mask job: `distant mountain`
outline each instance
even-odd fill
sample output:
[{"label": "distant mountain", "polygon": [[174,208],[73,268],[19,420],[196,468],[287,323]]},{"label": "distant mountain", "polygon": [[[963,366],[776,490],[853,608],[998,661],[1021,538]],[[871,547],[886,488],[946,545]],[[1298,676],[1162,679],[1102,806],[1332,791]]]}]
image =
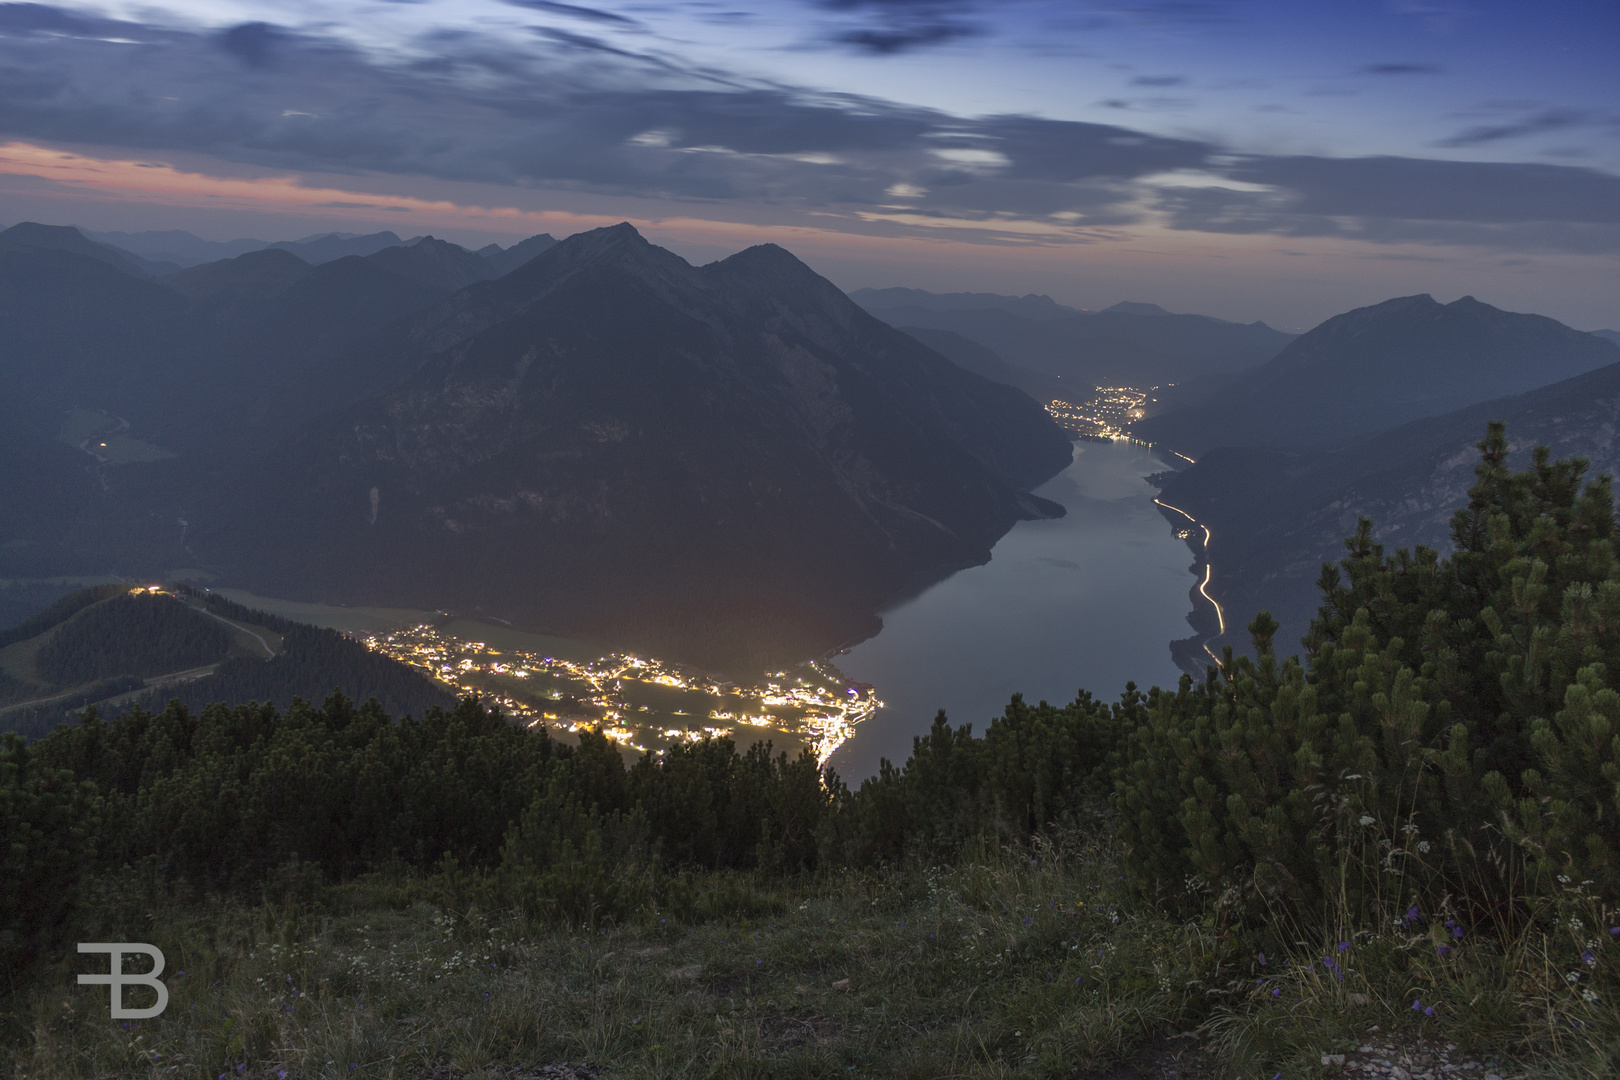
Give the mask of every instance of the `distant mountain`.
[{"label": "distant mountain", "polygon": [[165,286],[182,294],[195,303],[217,306],[261,302],[282,292],[316,272],[312,265],[287,250],[270,248],[199,265],[167,275],[162,282]]},{"label": "distant mountain", "polygon": [[1214,446],[1237,445],[1279,447],[1310,444],[1340,444],[1423,417],[1442,414],[1477,402],[1525,391],[1620,361],[1620,347],[1592,334],[1575,331],[1545,316],[1505,312],[1468,296],[1444,306],[1426,294],[1395,299],[1333,317],[1299,338],[1262,367],[1229,380],[1222,388],[1201,393],[1198,401],[1147,419],[1133,427],[1133,435],[1199,457]]},{"label": "distant mountain", "polygon": [[150,279],[91,252],[0,240],[0,516],[0,579],[112,573],[149,573],[195,564],[190,523],[198,495],[315,416],[375,395],[405,375],[401,351],[357,348],[384,328],[443,303],[471,273],[490,273],[474,255],[432,242],[311,266],[284,249],[264,250]]},{"label": "distant mountain", "polygon": [[1422,544],[1449,551],[1452,512],[1465,505],[1479,455],[1475,448],[1491,420],[1505,420],[1514,469],[1527,467],[1533,446],[1547,444],[1555,457],[1584,456],[1591,462],[1590,477],[1605,472],[1620,476],[1620,364],[1614,364],[1519,395],[1499,398],[1395,428],[1336,452],[1237,448],[1217,450],[1199,458],[1195,467],[1161,477],[1163,500],[1188,511],[1211,528],[1212,591],[1226,606],[1232,644],[1244,643],[1243,625],[1262,607],[1271,609],[1284,625],[1276,640],[1293,650],[1317,607],[1315,584],[1324,562],[1338,562],[1360,516],[1375,521],[1375,537],[1390,550]]},{"label": "distant mountain", "polygon": [[[274,248],[292,253],[313,266],[349,255],[367,256],[386,249],[418,243],[422,238],[403,240],[390,231],[373,234],[334,233],[318,234],[291,241],[270,241],[243,238],[226,241],[210,241],[181,230],[146,231],[137,233],[80,231],[89,239],[117,249],[141,265],[152,264],[155,274],[233,258],[252,252]],[[474,253],[489,262],[492,277],[502,276],[558,242],[548,234],[539,234],[505,248],[497,244],[488,244]]]},{"label": "distant mountain", "polygon": [[1160,316],[1171,317],[1172,313],[1157,304],[1123,301],[1102,310],[1102,314],[1110,313],[1154,317]]},{"label": "distant mountain", "polygon": [[56,251],[85,256],[135,277],[150,277],[177,269],[174,265],[158,263],[89,239],[79,230],[70,226],[53,226],[24,221],[0,232],[0,249],[16,251]]},{"label": "distant mountain", "polygon": [[1066,391],[1060,380],[1038,372],[1008,364],[995,352],[952,331],[921,327],[901,326],[901,330],[967,370],[990,380],[1020,389],[1042,404],[1062,396]]},{"label": "distant mountain", "polygon": [[390,230],[377,233],[361,235],[332,233],[309,237],[296,241],[278,241],[267,246],[289,251],[307,262],[316,265],[351,256],[363,257],[375,254],[385,249],[415,244],[421,237],[403,240]]},{"label": "distant mountain", "polygon": [[455,244],[428,236],[404,246],[394,246],[381,249],[368,257],[371,264],[434,290],[452,293],[478,281],[486,280],[499,275],[488,260]]},{"label": "distant mountain", "polygon": [[849,293],[850,298],[869,311],[915,308],[942,312],[995,310],[1037,321],[1057,320],[1085,314],[1083,310],[1059,304],[1046,295],[1029,294],[1019,297],[985,293],[956,293],[938,294],[918,289],[896,287],[881,289],[862,288]]},{"label": "distant mountain", "polygon": [[475,252],[487,261],[494,272],[491,276],[500,277],[516,269],[555,245],[558,241],[549,234],[538,234],[503,249],[498,245],[491,244]]},{"label": "distant mountain", "polygon": [[1595,335],[1620,345],[1620,330],[1606,329],[1591,332]]},{"label": "distant mountain", "polygon": [[241,239],[227,241],[208,241],[182,230],[149,231],[134,233],[116,231],[98,232],[80,229],[90,239],[154,262],[171,264],[177,268],[185,268],[203,263],[231,258],[270,246],[269,240]]},{"label": "distant mountain", "polygon": [[1153,304],[1123,303],[1093,314],[1056,304],[1047,297],[1000,297],[987,294],[933,294],[911,289],[858,290],[851,297],[891,325],[948,330],[994,351],[1010,364],[1062,380],[1069,397],[1088,398],[1096,385],[1135,385],[1143,387],[1250,369],[1272,358],[1294,338],[1258,322],[1245,325],[1197,315],[1175,315]]},{"label": "distant mountain", "polygon": [[701,662],[736,665],[803,657],[872,632],[872,612],[953,570],[988,559],[990,546],[1017,520],[1062,511],[1025,493],[1070,461],[1070,441],[1028,396],[974,375],[869,315],[787,252],[767,244],[699,269],[621,226],[573,236],[496,281],[477,284],[370,346],[410,373],[379,396],[319,419],[226,488],[194,537],[238,576],[276,594],[411,604],[476,612],[532,627],[595,635]]}]

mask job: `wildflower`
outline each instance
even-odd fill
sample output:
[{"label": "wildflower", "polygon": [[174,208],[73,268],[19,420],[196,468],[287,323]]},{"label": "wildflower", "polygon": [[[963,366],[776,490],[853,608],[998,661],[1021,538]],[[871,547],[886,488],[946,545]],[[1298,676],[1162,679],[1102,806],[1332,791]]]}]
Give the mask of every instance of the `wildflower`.
[{"label": "wildflower", "polygon": [[1438,955],[1446,955],[1450,952],[1449,946],[1441,945],[1442,946],[1437,946],[1436,951]]},{"label": "wildflower", "polygon": [[1263,952],[1258,954],[1258,959],[1261,966],[1266,966],[1267,962],[1267,958]]},{"label": "wildflower", "polygon": [[1586,1003],[1591,1004],[1596,1003],[1599,999],[1599,995],[1594,991],[1588,988],[1583,990],[1581,997]]},{"label": "wildflower", "polygon": [[1421,917],[1418,907],[1414,905],[1407,910],[1405,918],[1409,921],[1415,921],[1420,919]]},{"label": "wildflower", "polygon": [[1583,951],[1582,956],[1583,961],[1590,966],[1595,966],[1595,955],[1590,951]]},{"label": "wildflower", "polygon": [[1369,826],[1375,823],[1375,818],[1370,815],[1361,815],[1358,822],[1362,826]]},{"label": "wildflower", "polygon": [[1459,939],[1464,935],[1464,928],[1460,925],[1453,926],[1452,933],[1453,937]]},{"label": "wildflower", "polygon": [[1612,936],[1620,937],[1620,925],[1615,927],[1611,927],[1609,931]]},{"label": "wildflower", "polygon": [[1433,1006],[1428,1006],[1423,1010],[1425,1015],[1431,1017],[1435,1016],[1435,1010]]},{"label": "wildflower", "polygon": [[1347,941],[1342,941],[1338,943],[1338,951],[1341,953],[1347,950],[1351,947],[1351,942]]},{"label": "wildflower", "polygon": [[1274,988],[1272,991],[1272,997],[1280,997],[1282,992],[1280,988]]},{"label": "wildflower", "polygon": [[1413,1011],[1422,1011],[1423,1007],[1421,999],[1414,999],[1411,1007]]}]

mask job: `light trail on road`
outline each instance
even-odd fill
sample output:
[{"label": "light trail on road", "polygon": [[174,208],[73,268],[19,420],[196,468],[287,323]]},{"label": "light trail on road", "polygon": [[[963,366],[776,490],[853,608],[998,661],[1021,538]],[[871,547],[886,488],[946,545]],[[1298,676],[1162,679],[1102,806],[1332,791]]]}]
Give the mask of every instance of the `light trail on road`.
[{"label": "light trail on road", "polygon": [[[1195,525],[1203,529],[1204,533],[1203,547],[1205,554],[1206,572],[1203,580],[1198,587],[1199,592],[1213,607],[1217,616],[1219,631],[1214,637],[1219,637],[1225,634],[1224,612],[1222,606],[1207,590],[1212,577],[1212,564],[1207,556],[1212,533],[1208,526],[1198,521],[1187,511],[1156,498],[1152,500],[1158,505],[1182,515]],[[1208,655],[1219,664],[1220,660],[1209,647],[1208,642],[1213,638],[1206,638],[1202,645]]]}]

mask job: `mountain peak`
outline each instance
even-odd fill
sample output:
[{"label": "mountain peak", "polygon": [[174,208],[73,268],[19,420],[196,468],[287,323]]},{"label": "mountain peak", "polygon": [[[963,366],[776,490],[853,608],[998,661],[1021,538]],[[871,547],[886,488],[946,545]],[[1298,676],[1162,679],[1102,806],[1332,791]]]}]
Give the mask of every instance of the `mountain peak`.
[{"label": "mountain peak", "polygon": [[1108,313],[1116,313],[1150,317],[1169,316],[1173,314],[1155,303],[1123,301],[1102,310],[1099,314]]},{"label": "mountain peak", "polygon": [[599,268],[611,267],[649,281],[673,278],[686,279],[694,272],[693,267],[674,253],[650,243],[631,224],[623,223],[575,234],[555,244],[502,279],[526,286],[535,282],[556,282],[578,273]]},{"label": "mountain peak", "polygon": [[21,222],[0,232],[0,247],[38,251],[55,250],[88,257],[97,260],[133,277],[144,278],[151,276],[151,264],[142,265],[142,260],[118,249],[89,239],[77,227],[47,225],[35,222]]}]

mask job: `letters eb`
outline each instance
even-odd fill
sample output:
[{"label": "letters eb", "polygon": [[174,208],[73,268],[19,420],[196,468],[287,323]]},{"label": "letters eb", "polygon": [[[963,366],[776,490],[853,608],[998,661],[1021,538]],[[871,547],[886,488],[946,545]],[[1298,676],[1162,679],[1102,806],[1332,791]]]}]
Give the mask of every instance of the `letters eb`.
[{"label": "letters eb", "polygon": [[[76,950],[80,953],[108,953],[110,957],[110,973],[79,974],[77,982],[81,985],[108,985],[111,989],[111,1018],[116,1019],[146,1019],[156,1017],[164,1011],[168,1003],[169,995],[166,985],[158,979],[165,967],[165,959],[161,951],[153,945],[142,943],[79,943]],[[154,1006],[142,1009],[124,1008],[122,1000],[123,987],[130,984],[151,986],[156,991],[157,1001]],[[125,953],[143,953],[153,958],[153,968],[149,973],[127,974],[122,971],[122,958]]]}]

